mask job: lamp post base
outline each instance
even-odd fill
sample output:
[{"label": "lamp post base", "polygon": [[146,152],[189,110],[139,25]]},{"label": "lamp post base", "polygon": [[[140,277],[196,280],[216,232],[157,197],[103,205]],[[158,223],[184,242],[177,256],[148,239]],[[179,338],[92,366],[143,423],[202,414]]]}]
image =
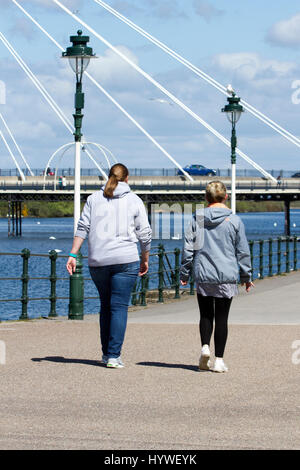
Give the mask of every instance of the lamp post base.
[{"label": "lamp post base", "polygon": [[82,272],[82,256],[80,251],[77,256],[76,263],[76,267],[75,271],[72,276],[70,276],[69,302],[69,311],[68,318],[71,320],[84,320],[84,307],[83,303],[84,297],[84,284]]}]

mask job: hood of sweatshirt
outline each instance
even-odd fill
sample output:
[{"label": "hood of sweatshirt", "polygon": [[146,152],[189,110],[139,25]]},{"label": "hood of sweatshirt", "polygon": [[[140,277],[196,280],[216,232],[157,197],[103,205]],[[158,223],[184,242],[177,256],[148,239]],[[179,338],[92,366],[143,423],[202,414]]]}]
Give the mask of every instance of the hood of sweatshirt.
[{"label": "hood of sweatshirt", "polygon": [[[111,199],[116,199],[124,197],[127,194],[131,191],[129,186],[127,183],[123,182],[119,182],[113,193],[113,198]],[[101,189],[103,192],[105,188],[105,186],[104,185]]]},{"label": "hood of sweatshirt", "polygon": [[214,227],[220,224],[227,218],[231,215],[232,215],[232,211],[231,210],[227,208],[217,207],[208,207],[204,209],[204,226],[209,227]]}]

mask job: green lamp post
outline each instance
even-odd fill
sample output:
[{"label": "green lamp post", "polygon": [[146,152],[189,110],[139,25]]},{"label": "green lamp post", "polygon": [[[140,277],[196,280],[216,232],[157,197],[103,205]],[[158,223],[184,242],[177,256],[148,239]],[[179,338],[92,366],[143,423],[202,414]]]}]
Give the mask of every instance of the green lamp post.
[{"label": "green lamp post", "polygon": [[227,92],[232,94],[227,99],[228,103],[223,109],[222,107],[222,112],[225,112],[229,121],[232,125],[231,144],[231,209],[234,214],[236,213],[236,148],[237,144],[236,131],[236,124],[240,118],[241,114],[244,110],[243,105],[239,104],[240,100],[236,95],[231,86],[227,86]]},{"label": "green lamp post", "polygon": [[[71,36],[70,39],[72,46],[67,48],[66,52],[63,52],[62,57],[68,59],[71,67],[76,75],[75,109],[74,120],[75,153],[74,170],[74,234],[75,234],[80,216],[80,205],[81,199],[80,192],[81,180],[80,182],[81,154],[81,139],[82,135],[81,131],[83,116],[82,111],[84,108],[84,94],[82,91],[82,81],[83,75],[88,66],[91,59],[96,58],[91,47],[86,46],[89,41],[89,36],[83,36],[82,31],[78,30],[77,36]],[[69,319],[74,319],[79,320],[83,319],[83,305],[84,287],[82,271],[82,257],[79,251],[77,258],[76,269],[74,273],[70,278],[69,309]]]},{"label": "green lamp post", "polygon": [[82,31],[78,30],[77,36],[71,36],[70,39],[73,45],[67,48],[66,52],[63,52],[62,57],[68,59],[71,67],[76,75],[75,111],[74,118],[74,122],[75,130],[74,134],[75,140],[75,162],[74,169],[75,173],[74,178],[74,233],[75,233],[80,215],[80,169],[81,161],[80,163],[81,140],[82,134],[81,132],[83,116],[82,111],[84,108],[84,94],[82,91],[82,77],[89,64],[90,59],[96,58],[91,47],[88,47],[87,44],[90,40],[89,36],[83,36]]}]

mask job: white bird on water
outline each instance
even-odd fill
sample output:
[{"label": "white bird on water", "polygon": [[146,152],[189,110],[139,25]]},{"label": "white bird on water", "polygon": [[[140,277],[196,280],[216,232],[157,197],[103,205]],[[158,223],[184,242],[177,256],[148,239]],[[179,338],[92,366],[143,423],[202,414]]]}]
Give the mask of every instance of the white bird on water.
[{"label": "white bird on water", "polygon": [[51,240],[55,240],[56,238],[52,236],[50,236],[49,239]]}]

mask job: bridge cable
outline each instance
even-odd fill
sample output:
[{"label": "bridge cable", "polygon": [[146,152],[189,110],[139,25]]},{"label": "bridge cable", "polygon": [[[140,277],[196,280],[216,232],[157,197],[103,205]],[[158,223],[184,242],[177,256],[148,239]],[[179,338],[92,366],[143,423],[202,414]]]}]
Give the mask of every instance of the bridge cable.
[{"label": "bridge cable", "polygon": [[0,131],[0,136],[2,139],[8,151],[16,166],[18,170],[23,181],[27,181],[26,180],[25,176],[18,163],[14,156],[14,155],[10,147],[3,134],[1,130]]},{"label": "bridge cable", "polygon": [[[38,79],[23,60],[16,51],[6,38],[2,32],[0,32],[0,39],[3,43],[19,64],[24,71],[52,108],[73,136],[73,128],[71,123],[57,104]],[[86,149],[86,153],[93,162],[103,176],[107,180],[108,178],[106,174],[94,159],[90,153],[88,149]],[[82,140],[82,147],[84,143],[84,139]]]},{"label": "bridge cable", "polygon": [[[200,123],[205,127],[227,146],[231,148],[231,142],[223,136],[199,116],[188,107],[148,74],[133,62],[115,47],[111,44],[92,28],[86,23],[73,13],[58,0],[53,0],[54,4],[55,3],[69,15],[93,34],[102,42],[122,58],[138,72],[159,89],[173,101],[178,105],[196,120]],[[265,170],[248,157],[245,153],[243,153],[240,149],[236,148],[236,152],[244,159],[259,171],[274,182],[277,182],[276,179]]]},{"label": "bridge cable", "polygon": [[[143,128],[123,107],[102,87],[88,72],[84,72],[85,74],[98,88],[120,111],[137,127],[164,155],[174,163],[176,167],[180,169],[186,178],[193,182],[194,180],[170,154]],[[24,14],[49,38],[62,52],[65,49],[28,13],[16,0],[12,0],[15,5],[19,7]]]},{"label": "bridge cable", "polygon": [[7,131],[16,147],[22,159],[30,173],[31,176],[35,176],[34,175],[32,171],[25,158],[25,157],[16,141],[9,127],[2,114],[3,113],[0,113],[0,117]]},{"label": "bridge cable", "polygon": [[[153,43],[165,52],[184,65],[219,91],[228,96],[227,88],[218,82],[199,68],[194,65],[169,47],[150,34],[113,8],[101,0],[93,0],[98,4],[120,20]],[[300,139],[292,134],[248,103],[244,100],[241,99],[241,102],[245,108],[252,114],[288,140],[296,145],[300,147]]]}]

